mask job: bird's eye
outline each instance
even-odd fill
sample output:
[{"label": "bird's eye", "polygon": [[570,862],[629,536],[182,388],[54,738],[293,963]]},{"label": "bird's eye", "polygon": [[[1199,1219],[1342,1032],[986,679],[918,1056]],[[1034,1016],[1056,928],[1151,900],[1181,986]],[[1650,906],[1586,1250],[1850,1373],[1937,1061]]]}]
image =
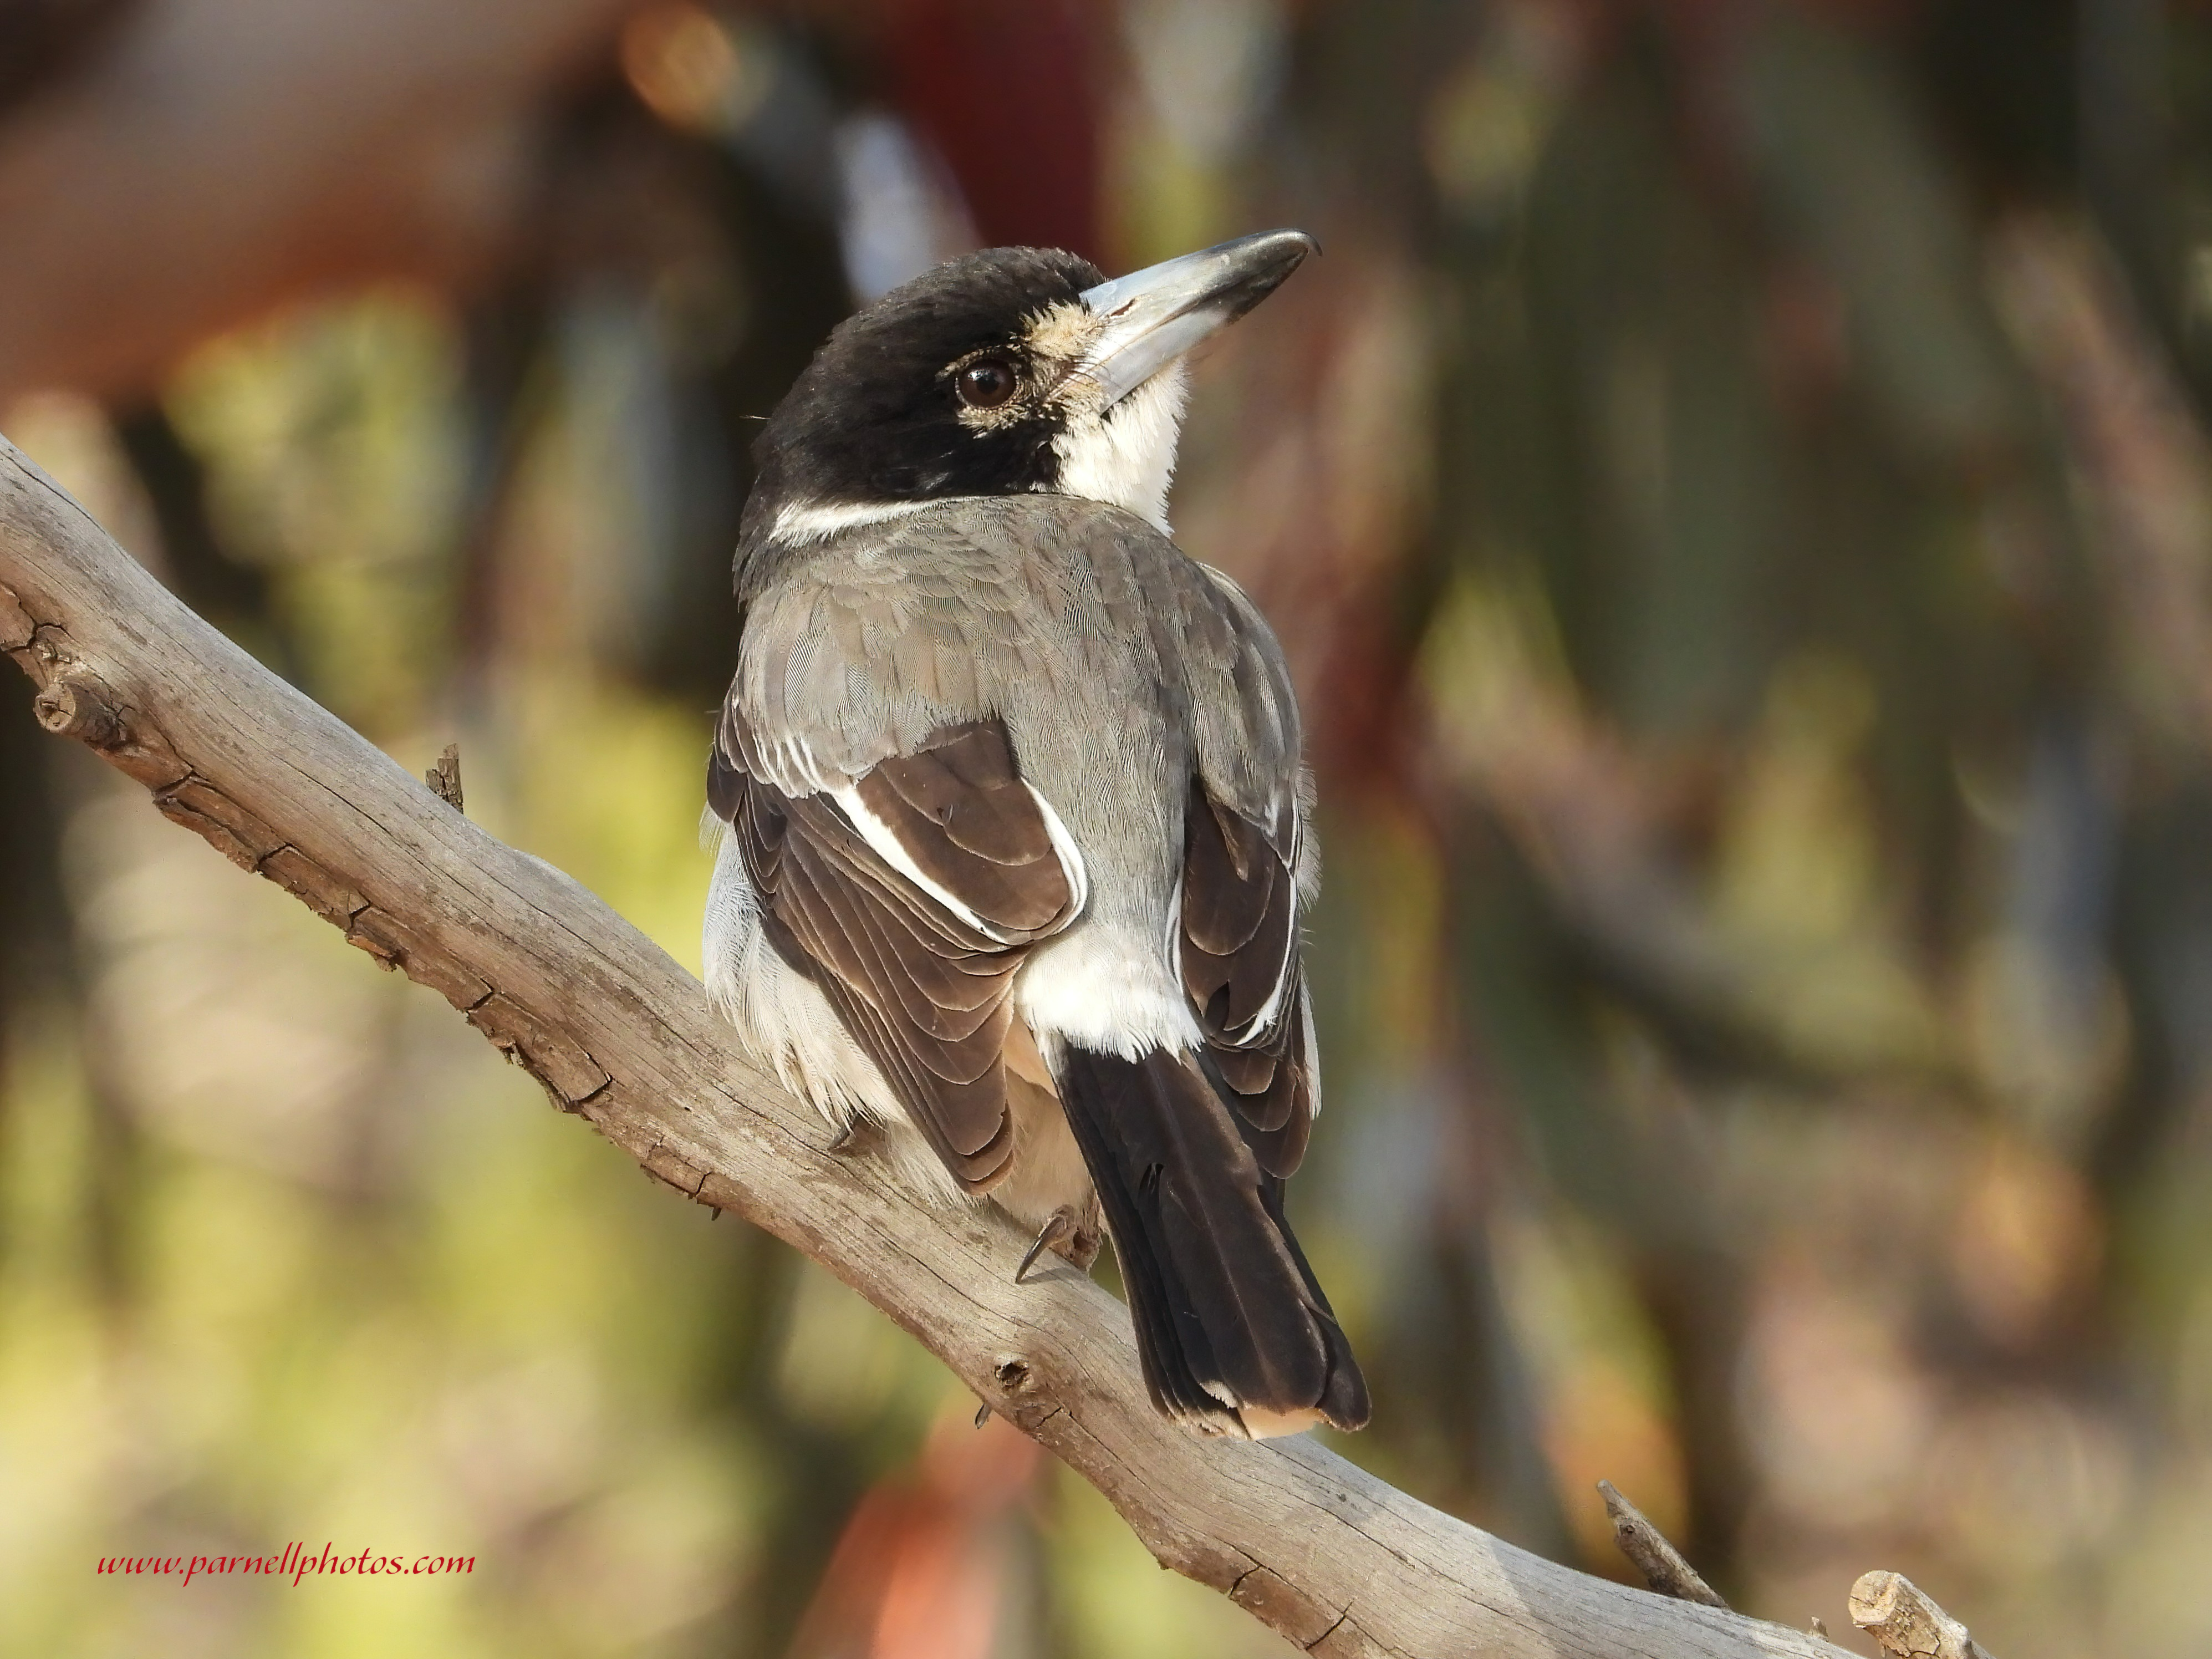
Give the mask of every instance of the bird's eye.
[{"label": "bird's eye", "polygon": [[1000,358],[982,358],[970,363],[959,371],[956,386],[962,402],[973,408],[988,409],[1000,407],[1011,399],[1018,386],[1018,378],[1012,365]]}]

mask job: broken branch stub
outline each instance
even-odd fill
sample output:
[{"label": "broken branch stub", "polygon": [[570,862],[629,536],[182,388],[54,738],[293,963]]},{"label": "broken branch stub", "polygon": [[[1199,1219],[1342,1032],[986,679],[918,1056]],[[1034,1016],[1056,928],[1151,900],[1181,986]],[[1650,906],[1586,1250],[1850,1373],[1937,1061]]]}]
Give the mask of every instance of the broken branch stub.
[{"label": "broken branch stub", "polygon": [[461,777],[459,744],[447,744],[425,775],[425,781],[435,795],[457,811],[465,811]]},{"label": "broken branch stub", "polygon": [[1596,1483],[1612,1521],[1616,1545],[1638,1570],[1653,1592],[1670,1598],[1724,1608],[1728,1606],[1649,1519],[1607,1480]]},{"label": "broken branch stub", "polygon": [[1848,1607],[1854,1623],[1874,1638],[1889,1659],[1990,1659],[1990,1655],[1972,1638],[1966,1626],[1952,1617],[1901,1573],[1879,1570],[1864,1574],[1852,1587]]}]

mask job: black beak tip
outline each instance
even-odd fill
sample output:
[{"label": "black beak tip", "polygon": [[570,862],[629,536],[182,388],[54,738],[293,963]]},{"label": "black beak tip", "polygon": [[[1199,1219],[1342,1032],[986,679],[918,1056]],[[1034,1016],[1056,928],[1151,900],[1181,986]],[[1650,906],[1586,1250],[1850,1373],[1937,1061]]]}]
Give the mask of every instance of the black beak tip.
[{"label": "black beak tip", "polygon": [[1241,240],[1255,258],[1271,263],[1280,260],[1285,275],[1309,257],[1323,252],[1318,239],[1308,232],[1292,228],[1282,228],[1256,234]]},{"label": "black beak tip", "polygon": [[1281,285],[1309,257],[1321,252],[1318,239],[1302,230],[1288,228],[1260,233],[1240,240],[1238,246],[1244,277],[1237,297],[1238,314],[1249,310]]}]

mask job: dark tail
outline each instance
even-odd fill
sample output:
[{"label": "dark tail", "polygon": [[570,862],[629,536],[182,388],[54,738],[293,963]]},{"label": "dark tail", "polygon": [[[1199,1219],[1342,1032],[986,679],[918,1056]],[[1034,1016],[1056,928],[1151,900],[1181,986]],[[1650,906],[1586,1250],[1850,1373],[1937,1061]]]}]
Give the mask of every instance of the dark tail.
[{"label": "dark tail", "polygon": [[1100,1199],[1131,1307],[1146,1381],[1163,1413],[1217,1431],[1259,1436],[1297,1431],[1321,1419],[1346,1431],[1364,1425],[1370,1412],[1366,1387],[1347,1341],[1284,1218],[1281,1180],[1263,1173],[1235,1118],[1206,1079],[1187,1061],[1161,1050],[1133,1060],[1066,1047],[1055,1066],[1062,1102]]}]

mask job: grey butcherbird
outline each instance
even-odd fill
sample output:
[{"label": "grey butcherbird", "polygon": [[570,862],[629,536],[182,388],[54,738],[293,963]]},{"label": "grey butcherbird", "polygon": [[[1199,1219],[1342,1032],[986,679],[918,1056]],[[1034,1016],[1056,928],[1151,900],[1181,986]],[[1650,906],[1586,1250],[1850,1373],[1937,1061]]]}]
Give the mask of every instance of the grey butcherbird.
[{"label": "grey butcherbird", "polygon": [[872,1123],[912,1179],[949,1201],[987,1194],[1081,1267],[1097,1251],[1100,1212],[1121,1264],[1150,1392],[1161,1411],[1208,1431],[1263,1436],[1365,1423],[1370,1403],[1358,1364],[1284,1217],[1284,1183],[1303,1158],[1319,1086],[1298,925],[1317,873],[1297,710],[1279,643],[1241,590],[1170,542],[1164,513],[1184,400],[1183,355],[1272,293],[1315,246],[1302,232],[1249,236],[1112,281],[1067,252],[996,248],[939,266],[839,326],[764,428],[736,562],[742,639],[708,774],[710,809],[726,827],[705,921],[708,986],[744,1039],[840,1127]]}]

